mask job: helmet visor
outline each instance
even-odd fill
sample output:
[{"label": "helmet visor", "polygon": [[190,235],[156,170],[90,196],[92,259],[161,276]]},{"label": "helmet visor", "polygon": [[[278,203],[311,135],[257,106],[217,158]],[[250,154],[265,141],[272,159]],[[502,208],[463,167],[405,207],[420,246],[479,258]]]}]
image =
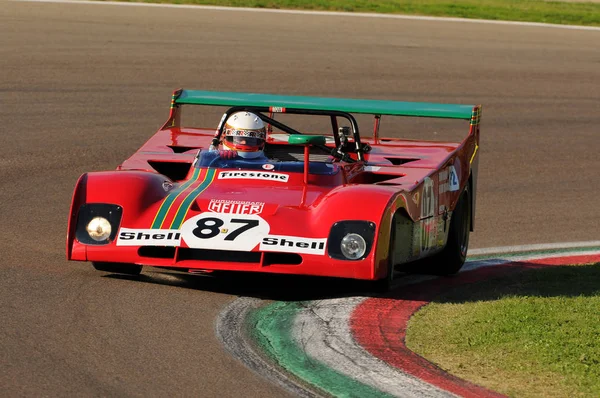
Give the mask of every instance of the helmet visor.
[{"label": "helmet visor", "polygon": [[250,151],[262,149],[263,143],[264,145],[264,140],[260,138],[252,137],[230,136],[226,136],[225,141],[232,146],[237,149]]}]

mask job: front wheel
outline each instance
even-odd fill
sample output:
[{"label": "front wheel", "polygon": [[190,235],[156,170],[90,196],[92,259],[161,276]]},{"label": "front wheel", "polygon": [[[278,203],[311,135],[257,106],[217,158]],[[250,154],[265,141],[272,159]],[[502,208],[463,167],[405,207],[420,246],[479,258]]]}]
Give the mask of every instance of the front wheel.
[{"label": "front wheel", "polygon": [[371,282],[371,291],[378,293],[385,293],[391,290],[392,288],[394,277],[395,261],[394,257],[395,249],[395,243],[396,217],[394,217],[392,221],[391,227],[389,249],[387,269],[387,272],[385,277],[381,279],[377,280]]},{"label": "front wheel", "polygon": [[125,263],[118,263],[96,262],[92,262],[93,267],[97,270],[106,272],[123,274],[132,275],[138,275],[141,273],[142,267],[141,265]]},{"label": "front wheel", "polygon": [[394,276],[394,268],[392,265],[388,265],[388,270],[385,278],[377,280],[371,282],[372,286],[372,291],[376,293],[385,293],[391,290],[393,282]]}]

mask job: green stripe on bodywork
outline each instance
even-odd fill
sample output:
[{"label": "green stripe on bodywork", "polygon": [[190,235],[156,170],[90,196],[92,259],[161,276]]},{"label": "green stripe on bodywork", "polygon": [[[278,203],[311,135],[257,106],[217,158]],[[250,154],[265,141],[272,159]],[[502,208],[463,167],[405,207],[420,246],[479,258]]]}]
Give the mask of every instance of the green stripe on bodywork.
[{"label": "green stripe on bodywork", "polygon": [[293,321],[297,314],[305,308],[302,303],[296,302],[289,303],[281,302],[263,307],[251,312],[248,319],[250,323],[252,336],[268,356],[286,370],[299,378],[331,395],[338,397],[388,397],[392,396],[335,371],[326,365],[308,356],[305,351],[301,349],[292,337],[291,333],[293,326]]},{"label": "green stripe on bodywork", "polygon": [[185,104],[225,106],[274,107],[297,109],[332,111],[337,111],[353,113],[384,115],[430,117],[460,119],[471,120],[474,105],[445,104],[421,102],[407,102],[383,100],[331,98],[321,97],[295,96],[248,93],[202,91],[196,90],[182,90],[181,94],[175,100],[177,104]]},{"label": "green stripe on bodywork", "polygon": [[186,182],[177,188],[170,192],[168,196],[164,200],[159,209],[152,224],[151,229],[159,229],[161,226],[171,205],[181,192],[188,188],[191,184],[195,182],[198,177],[200,173],[200,168],[196,168],[191,178]]},{"label": "green stripe on bodywork", "polygon": [[213,182],[216,171],[215,169],[210,169],[205,176],[204,181],[187,196],[180,206],[174,219],[171,225],[170,229],[179,229],[188,210],[191,205],[196,198]]}]

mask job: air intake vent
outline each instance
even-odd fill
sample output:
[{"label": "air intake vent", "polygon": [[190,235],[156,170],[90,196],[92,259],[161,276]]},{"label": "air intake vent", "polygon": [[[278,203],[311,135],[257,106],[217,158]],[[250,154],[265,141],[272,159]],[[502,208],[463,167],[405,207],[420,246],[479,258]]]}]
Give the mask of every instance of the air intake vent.
[{"label": "air intake vent", "polygon": [[174,153],[183,153],[192,150],[198,150],[201,148],[195,147],[177,146],[172,145],[168,145],[168,147],[172,149]]},{"label": "air intake vent", "polygon": [[385,159],[392,163],[394,165],[401,165],[410,162],[418,160],[420,160],[421,159],[407,158],[399,158],[385,157]]},{"label": "air intake vent", "polygon": [[183,180],[187,175],[191,167],[191,163],[183,162],[165,162],[149,160],[148,162],[151,167],[159,173],[164,175],[174,181]]},{"label": "air intake vent", "polygon": [[230,262],[253,263],[260,263],[261,256],[261,252],[245,252],[221,250],[199,249],[180,248],[178,252],[178,261],[189,260],[212,261]]},{"label": "air intake vent", "polygon": [[264,259],[263,266],[274,265],[298,265],[302,263],[302,258],[299,254],[293,253],[284,253],[268,252],[264,252]]},{"label": "air intake vent", "polygon": [[175,247],[170,247],[148,246],[143,246],[138,249],[138,255],[142,257],[157,258],[174,258],[175,254]]}]

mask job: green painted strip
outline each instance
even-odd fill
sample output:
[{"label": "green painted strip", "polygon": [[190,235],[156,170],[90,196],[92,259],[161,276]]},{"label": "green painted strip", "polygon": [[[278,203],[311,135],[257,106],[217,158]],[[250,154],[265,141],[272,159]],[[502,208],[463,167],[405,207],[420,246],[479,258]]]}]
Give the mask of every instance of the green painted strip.
[{"label": "green painted strip", "polygon": [[331,395],[338,397],[393,397],[387,394],[372,387],[359,382],[330,368],[321,362],[309,357],[297,344],[293,339],[291,333],[293,321],[298,312],[304,309],[301,302],[278,302],[250,312],[248,319],[251,325],[250,329],[256,342],[260,345],[264,352],[286,370],[299,378]]},{"label": "green painted strip", "polygon": [[562,248],[538,250],[536,251],[526,251],[506,253],[484,255],[474,256],[468,256],[467,262],[472,262],[476,261],[498,259],[519,257],[526,256],[530,256],[534,257],[537,256],[559,254],[567,256],[570,255],[576,255],[580,253],[588,252],[593,251],[599,251],[600,247],[577,247],[566,249]]},{"label": "green painted strip", "polygon": [[165,198],[159,209],[152,224],[151,229],[159,229],[161,226],[173,202],[178,196],[181,192],[188,188],[192,183],[196,181],[200,172],[200,168],[196,168],[191,178],[183,184],[177,188],[170,192],[166,199]]},{"label": "green painted strip", "polygon": [[191,205],[196,198],[213,182],[216,171],[215,169],[208,170],[204,180],[201,184],[188,195],[180,206],[172,223],[170,229],[179,229],[188,210]]},{"label": "green painted strip", "polygon": [[273,107],[314,110],[333,111],[379,115],[386,115],[447,118],[471,120],[474,105],[444,104],[436,103],[391,101],[387,100],[353,99],[281,95],[229,92],[222,92],[191,90],[183,90],[181,94],[176,100],[177,104],[211,105],[218,106],[240,106]]}]

